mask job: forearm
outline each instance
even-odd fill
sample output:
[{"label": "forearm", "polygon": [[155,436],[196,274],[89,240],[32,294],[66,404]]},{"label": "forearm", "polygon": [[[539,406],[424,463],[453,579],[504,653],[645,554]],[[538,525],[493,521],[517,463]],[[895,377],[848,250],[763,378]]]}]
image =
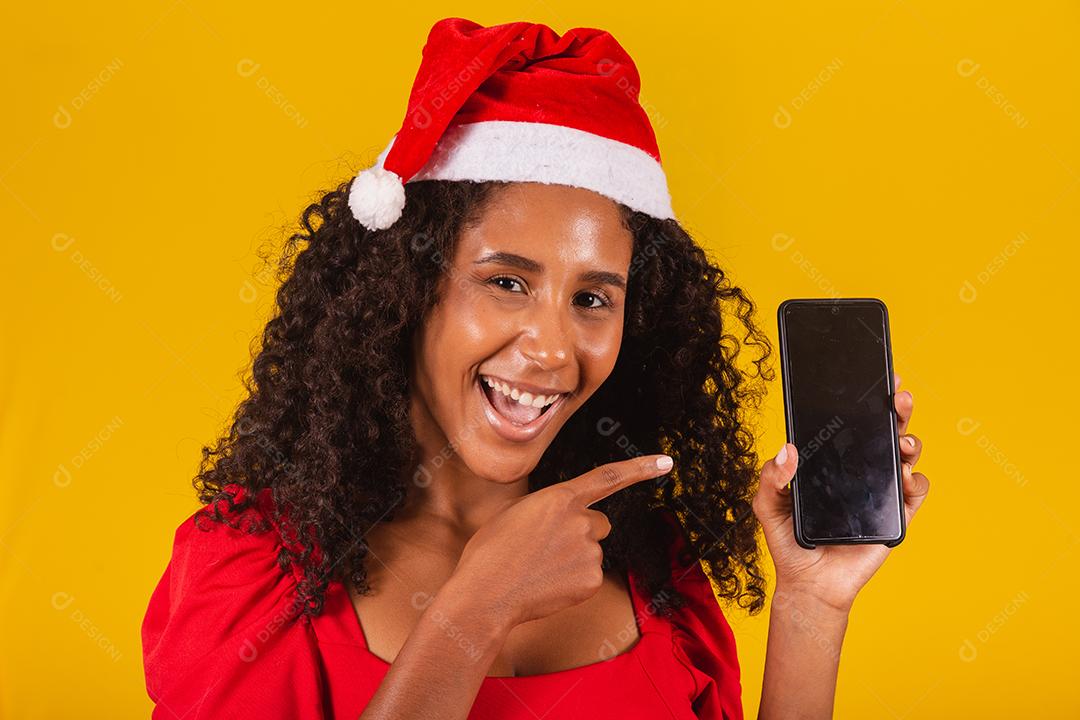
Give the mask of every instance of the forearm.
[{"label": "forearm", "polygon": [[772,601],[759,720],[791,719],[816,720],[832,717],[840,653],[848,621],[849,608],[838,608],[803,593],[778,587]]},{"label": "forearm", "polygon": [[464,720],[469,713],[485,675],[504,644],[511,625],[497,615],[470,600],[474,595],[451,578],[427,607],[395,659],[379,687],[361,715],[359,720]]}]

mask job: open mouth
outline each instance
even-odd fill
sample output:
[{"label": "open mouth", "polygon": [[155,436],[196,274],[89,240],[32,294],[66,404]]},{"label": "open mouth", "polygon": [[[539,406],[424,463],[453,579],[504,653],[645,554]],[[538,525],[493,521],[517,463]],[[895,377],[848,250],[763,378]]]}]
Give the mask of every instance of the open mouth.
[{"label": "open mouth", "polygon": [[[557,396],[555,400],[538,407],[528,403],[523,403],[491,387],[481,376],[478,383],[487,401],[500,417],[515,426],[523,428],[530,427],[562,403],[568,393],[563,393]],[[527,399],[533,399],[530,395]]]}]

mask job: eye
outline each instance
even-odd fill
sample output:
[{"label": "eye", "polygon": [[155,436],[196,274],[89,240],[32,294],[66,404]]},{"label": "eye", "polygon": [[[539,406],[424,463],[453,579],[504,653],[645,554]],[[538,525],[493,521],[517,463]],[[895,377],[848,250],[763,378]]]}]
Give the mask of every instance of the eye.
[{"label": "eye", "polygon": [[500,281],[507,283],[515,283],[523,286],[523,283],[519,279],[509,276],[497,276],[490,279],[488,283],[495,284],[504,289],[508,289],[503,285],[499,285]]},{"label": "eye", "polygon": [[613,305],[612,301],[602,292],[585,292],[578,295],[579,299],[581,296],[592,298],[600,302],[598,305],[586,305],[584,309],[597,310],[606,307],[612,307]]}]

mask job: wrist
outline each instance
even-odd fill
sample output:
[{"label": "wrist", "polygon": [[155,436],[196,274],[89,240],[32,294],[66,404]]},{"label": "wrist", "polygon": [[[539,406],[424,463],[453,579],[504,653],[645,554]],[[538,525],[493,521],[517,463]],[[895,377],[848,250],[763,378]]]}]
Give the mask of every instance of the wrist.
[{"label": "wrist", "polygon": [[435,596],[435,601],[444,615],[456,617],[474,627],[482,639],[497,642],[503,640],[512,628],[518,624],[515,619],[512,607],[487,584],[476,582],[466,573],[455,571]]},{"label": "wrist", "polygon": [[773,597],[772,603],[773,607],[787,607],[796,608],[805,613],[809,613],[829,619],[846,622],[853,605],[854,597],[850,597],[822,591],[820,588],[808,586],[797,583],[790,583],[778,582]]}]

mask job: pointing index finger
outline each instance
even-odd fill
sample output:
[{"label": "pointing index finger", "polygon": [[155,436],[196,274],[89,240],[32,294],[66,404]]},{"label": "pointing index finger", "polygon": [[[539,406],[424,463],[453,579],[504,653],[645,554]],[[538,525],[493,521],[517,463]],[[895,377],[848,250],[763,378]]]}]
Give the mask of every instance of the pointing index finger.
[{"label": "pointing index finger", "polygon": [[671,464],[662,465],[664,459],[671,463],[671,457],[662,454],[644,456],[602,465],[564,483],[575,491],[578,498],[588,506],[613,494],[618,491],[636,483],[662,475],[671,469]]}]

